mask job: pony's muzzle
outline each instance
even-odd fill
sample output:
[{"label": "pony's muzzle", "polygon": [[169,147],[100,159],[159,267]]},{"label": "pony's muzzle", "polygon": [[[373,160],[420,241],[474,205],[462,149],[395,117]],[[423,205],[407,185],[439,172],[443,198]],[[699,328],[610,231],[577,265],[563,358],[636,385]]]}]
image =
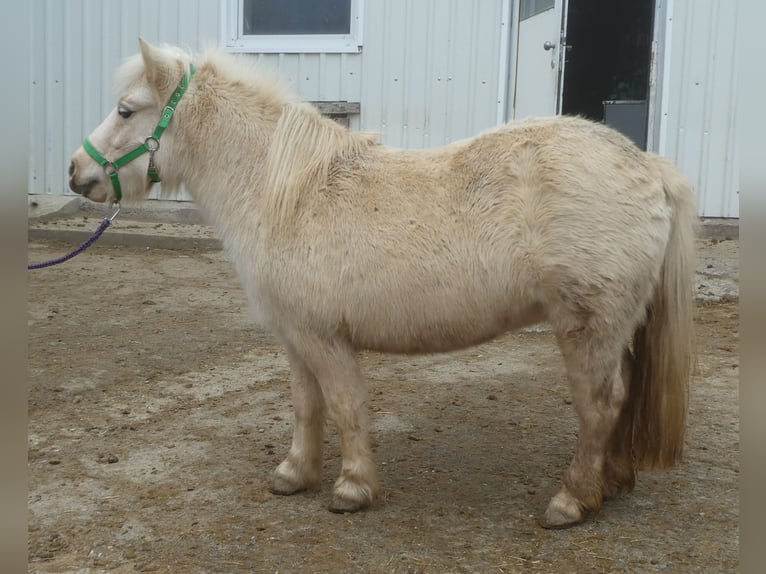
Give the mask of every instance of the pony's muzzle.
[{"label": "pony's muzzle", "polygon": [[76,162],[72,159],[68,170],[69,176],[69,188],[73,192],[95,201],[104,201],[96,197],[90,197],[94,187],[99,183],[99,177],[90,177],[80,180]]}]

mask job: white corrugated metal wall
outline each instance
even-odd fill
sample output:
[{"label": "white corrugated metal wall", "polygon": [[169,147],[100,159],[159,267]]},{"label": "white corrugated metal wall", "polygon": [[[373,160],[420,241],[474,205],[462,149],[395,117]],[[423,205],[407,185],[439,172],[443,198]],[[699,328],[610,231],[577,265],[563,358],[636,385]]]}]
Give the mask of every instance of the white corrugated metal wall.
[{"label": "white corrugated metal wall", "polygon": [[[293,90],[306,100],[313,101],[340,101],[359,102],[361,97],[362,65],[362,54],[344,53],[307,53],[305,54],[264,54],[256,56],[278,69]],[[359,130],[359,117],[350,117],[350,128]]]},{"label": "white corrugated metal wall", "polygon": [[659,138],[659,153],[673,159],[693,182],[697,192],[700,215],[711,217],[739,217],[739,170],[737,158],[736,112],[737,72],[737,2],[724,2],[720,0],[676,0],[668,4],[670,41],[664,46],[666,57],[664,75],[666,79],[662,88],[665,98]]},{"label": "white corrugated metal wall", "polygon": [[416,2],[404,0],[368,1],[365,6],[365,42],[362,67],[362,129],[381,132],[386,143],[397,146],[419,148],[439,145],[474,134],[496,124],[501,38],[501,0],[423,0]]}]

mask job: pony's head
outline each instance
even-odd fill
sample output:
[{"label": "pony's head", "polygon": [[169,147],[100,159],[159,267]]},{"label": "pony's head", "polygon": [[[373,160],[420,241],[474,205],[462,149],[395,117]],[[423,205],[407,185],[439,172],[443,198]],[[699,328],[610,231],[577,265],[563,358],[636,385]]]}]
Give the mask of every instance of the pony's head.
[{"label": "pony's head", "polygon": [[179,49],[168,46],[152,46],[139,37],[140,53],[126,61],[117,74],[116,83],[118,98],[117,105],[96,129],[85,140],[83,145],[73,154],[69,168],[69,186],[71,190],[96,202],[119,201],[121,195],[128,199],[139,199],[146,195],[157,177],[149,175],[162,170],[163,149],[172,137],[172,128],[161,139],[156,134],[160,120],[184,79],[189,77],[190,56]]}]

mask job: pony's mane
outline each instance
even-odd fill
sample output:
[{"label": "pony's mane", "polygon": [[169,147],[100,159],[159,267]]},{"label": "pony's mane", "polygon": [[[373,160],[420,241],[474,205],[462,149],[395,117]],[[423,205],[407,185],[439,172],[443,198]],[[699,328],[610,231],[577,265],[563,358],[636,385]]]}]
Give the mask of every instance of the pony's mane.
[{"label": "pony's mane", "polygon": [[271,66],[261,61],[260,57],[248,54],[230,53],[217,46],[211,46],[204,50],[199,60],[199,66],[210,65],[214,70],[217,77],[231,83],[241,86],[243,90],[257,94],[259,100],[271,102],[281,106],[285,101],[293,101],[297,99],[294,95],[290,93],[282,76]]},{"label": "pony's mane", "polygon": [[303,102],[292,102],[285,105],[274,132],[268,156],[266,183],[263,193],[262,214],[276,222],[284,222],[295,214],[301,196],[316,192],[326,186],[330,168],[333,163],[359,155],[377,142],[377,136],[373,134],[351,132],[336,122],[323,116],[314,106]]}]

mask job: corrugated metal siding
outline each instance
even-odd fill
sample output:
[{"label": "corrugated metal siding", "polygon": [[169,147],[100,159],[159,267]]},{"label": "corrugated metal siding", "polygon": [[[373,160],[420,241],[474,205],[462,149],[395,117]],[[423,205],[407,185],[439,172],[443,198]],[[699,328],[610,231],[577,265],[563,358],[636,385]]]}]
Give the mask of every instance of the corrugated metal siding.
[{"label": "corrugated metal siding", "polygon": [[29,193],[67,194],[66,173],[71,154],[80,144],[83,137],[92,131],[115,104],[112,84],[114,73],[124,58],[138,52],[137,36],[141,35],[151,41],[173,43],[199,50],[209,43],[218,43],[220,9],[219,0],[145,0],[103,2],[99,0],[34,0],[31,7],[34,25],[31,41],[32,61],[31,149],[29,183]]},{"label": "corrugated metal siding", "polygon": [[670,85],[662,87],[669,90],[669,100],[660,153],[673,159],[692,180],[697,191],[700,215],[714,217],[739,217],[739,173],[737,157],[736,118],[737,60],[736,23],[738,3],[718,0],[674,0],[672,42],[670,48]]},{"label": "corrugated metal siding", "polygon": [[470,0],[423,0],[416,2],[404,0],[370,0],[365,5],[365,25],[362,64],[362,87],[361,130],[381,132],[384,143],[409,148],[431,147],[472,135],[496,124],[502,20],[502,2],[498,0],[477,2]]},{"label": "corrugated metal siding", "polygon": [[277,68],[293,90],[304,99],[310,101],[338,101],[361,102],[361,54],[351,54],[347,53],[333,54],[318,53],[316,54],[262,54],[255,56],[273,67]]}]

